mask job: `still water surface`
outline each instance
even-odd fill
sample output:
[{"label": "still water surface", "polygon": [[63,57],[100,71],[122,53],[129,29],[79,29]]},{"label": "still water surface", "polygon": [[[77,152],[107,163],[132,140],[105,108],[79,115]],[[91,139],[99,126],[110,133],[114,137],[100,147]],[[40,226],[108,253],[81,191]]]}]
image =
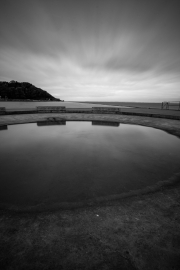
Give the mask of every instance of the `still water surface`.
[{"label": "still water surface", "polygon": [[133,125],[121,124],[112,126],[99,123],[83,122],[67,122],[61,125],[24,124],[8,126],[8,130],[0,130],[0,203],[7,203],[21,205],[32,205],[41,203],[68,202],[75,202],[113,194],[118,194],[132,190],[142,188],[155,183],[161,180],[166,180],[174,174],[180,171],[180,141],[177,137],[170,135],[163,131],[151,128]]}]

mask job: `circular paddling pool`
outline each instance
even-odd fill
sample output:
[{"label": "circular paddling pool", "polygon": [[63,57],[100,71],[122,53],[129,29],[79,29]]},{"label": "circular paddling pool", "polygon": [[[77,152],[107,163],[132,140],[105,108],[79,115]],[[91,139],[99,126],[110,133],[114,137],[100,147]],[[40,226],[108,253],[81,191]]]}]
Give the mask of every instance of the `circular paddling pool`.
[{"label": "circular paddling pool", "polygon": [[30,124],[15,125],[9,126],[7,130],[0,130],[0,201],[1,205],[31,206],[40,204],[67,203],[76,203],[139,189],[152,185],[160,181],[169,179],[171,176],[180,171],[180,141],[178,138],[158,129],[133,125],[97,121],[93,122],[78,122],[49,121]]}]

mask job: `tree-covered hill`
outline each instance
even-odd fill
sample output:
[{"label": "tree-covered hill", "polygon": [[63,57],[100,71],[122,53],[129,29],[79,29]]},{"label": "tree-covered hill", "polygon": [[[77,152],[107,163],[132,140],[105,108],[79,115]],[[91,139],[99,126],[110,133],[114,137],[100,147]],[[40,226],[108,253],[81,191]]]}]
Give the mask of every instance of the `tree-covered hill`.
[{"label": "tree-covered hill", "polygon": [[12,81],[8,82],[4,81],[0,81],[0,97],[1,99],[10,100],[44,100],[57,101],[61,101],[61,100],[54,97],[45,91],[40,88],[38,88],[31,84],[27,82],[22,82]]}]

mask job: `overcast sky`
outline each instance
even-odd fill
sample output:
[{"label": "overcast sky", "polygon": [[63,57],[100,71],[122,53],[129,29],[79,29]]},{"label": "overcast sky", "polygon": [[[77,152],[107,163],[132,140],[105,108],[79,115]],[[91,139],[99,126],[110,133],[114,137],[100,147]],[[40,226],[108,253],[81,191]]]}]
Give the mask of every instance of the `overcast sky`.
[{"label": "overcast sky", "polygon": [[180,1],[170,0],[116,0],[81,0],[64,1],[60,0],[0,0],[0,80],[8,81],[13,80],[29,82],[47,91],[56,97],[66,100],[133,101],[153,101],[180,100]]}]

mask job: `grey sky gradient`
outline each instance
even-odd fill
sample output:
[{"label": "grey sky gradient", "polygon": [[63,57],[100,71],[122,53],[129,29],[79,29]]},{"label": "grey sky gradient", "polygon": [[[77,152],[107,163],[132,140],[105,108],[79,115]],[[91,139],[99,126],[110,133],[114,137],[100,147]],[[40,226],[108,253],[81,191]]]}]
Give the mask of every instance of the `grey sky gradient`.
[{"label": "grey sky gradient", "polygon": [[21,0],[0,0],[0,80],[8,80],[27,81],[46,90],[55,96],[67,100],[138,101],[149,101],[180,100],[180,1],[153,0],[149,1],[143,0],[99,0],[94,1],[82,0],[65,1],[55,0]]}]

